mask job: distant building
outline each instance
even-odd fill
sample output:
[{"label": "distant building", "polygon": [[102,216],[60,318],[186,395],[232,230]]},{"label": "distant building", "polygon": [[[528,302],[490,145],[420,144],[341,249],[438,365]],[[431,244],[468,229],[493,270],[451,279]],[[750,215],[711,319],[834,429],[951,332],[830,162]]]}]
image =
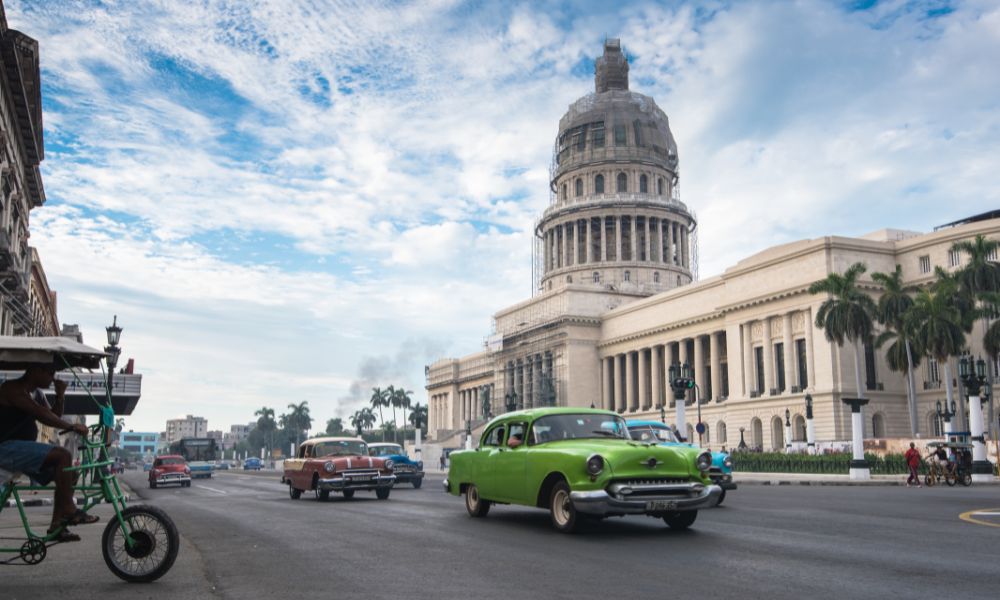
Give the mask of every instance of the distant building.
[{"label": "distant building", "polygon": [[235,447],[239,443],[246,440],[250,432],[256,427],[256,422],[243,425],[237,424],[231,426],[230,432],[226,432],[223,436],[223,448],[228,449]]},{"label": "distant building", "polygon": [[119,447],[124,451],[144,456],[154,456],[158,451],[158,446],[160,438],[160,434],[156,432],[139,432],[129,431],[127,432],[122,432],[119,437]]},{"label": "distant building", "polygon": [[167,421],[166,426],[166,443],[169,445],[184,438],[195,437],[200,438],[207,437],[207,419],[191,415],[188,415],[184,418],[172,419]]}]

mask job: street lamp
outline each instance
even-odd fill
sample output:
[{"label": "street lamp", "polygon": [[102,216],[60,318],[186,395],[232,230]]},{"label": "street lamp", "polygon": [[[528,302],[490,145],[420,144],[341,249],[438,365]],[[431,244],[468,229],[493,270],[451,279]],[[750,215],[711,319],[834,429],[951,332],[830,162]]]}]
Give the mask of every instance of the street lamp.
[{"label": "street lamp", "polygon": [[807,393],[805,396],[806,410],[806,421],[807,429],[806,434],[807,440],[807,444],[810,454],[815,453],[815,430],[813,416],[813,399],[811,395]]},{"label": "street lamp", "polygon": [[946,439],[950,436],[952,429],[951,419],[956,415],[956,404],[954,400],[951,402],[950,411],[946,400],[943,404],[940,400],[936,402],[936,413],[939,419],[943,419],[944,423],[944,435]]},{"label": "street lamp", "polygon": [[122,328],[117,325],[117,315],[114,315],[113,324],[106,327],[108,345],[104,349],[107,355],[106,359],[108,367],[107,386],[108,401],[111,402],[112,392],[113,387],[112,382],[113,376],[121,351],[119,344]]},{"label": "street lamp", "polygon": [[660,413],[661,421],[664,425],[666,423],[665,418],[666,414],[665,407],[665,403],[661,403],[660,406]]},{"label": "street lamp", "polygon": [[[668,377],[670,381],[670,387],[673,392],[676,406],[676,418],[675,427],[678,432],[687,432],[685,413],[687,391],[695,387],[695,383],[691,367],[686,363],[681,364],[675,362],[668,368]],[[698,407],[700,414],[700,404]]]},{"label": "street lamp", "polygon": [[791,433],[790,410],[786,407],[785,414],[785,437],[786,445],[785,443],[786,453],[788,453],[791,451],[792,444],[791,443]]},{"label": "street lamp", "polygon": [[740,437],[740,441],[738,447],[738,451],[746,451],[748,448],[744,438],[745,427],[739,427]]},{"label": "street lamp", "polygon": [[970,356],[963,356],[959,362],[959,372],[968,394],[969,422],[973,453],[972,477],[974,481],[989,481],[993,479],[993,471],[992,464],[987,460],[984,433],[981,389],[987,381],[985,361],[981,358],[974,361]]},{"label": "street lamp", "polygon": [[472,435],[471,426],[471,419],[466,419],[466,449],[472,449],[472,442],[471,433]]}]

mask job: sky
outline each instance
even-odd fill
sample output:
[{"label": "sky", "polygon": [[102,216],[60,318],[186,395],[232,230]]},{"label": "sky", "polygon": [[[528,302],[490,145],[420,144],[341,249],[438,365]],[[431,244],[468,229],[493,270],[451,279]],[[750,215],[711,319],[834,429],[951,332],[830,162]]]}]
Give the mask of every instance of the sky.
[{"label": "sky", "polygon": [[366,404],[372,386],[401,385],[425,404],[424,366],[440,358],[480,351],[496,310],[531,297],[532,225],[550,201],[548,171],[560,116],[593,86],[593,63],[606,37],[620,37],[630,59],[630,89],[652,96],[667,114],[679,148],[681,200],[698,214],[699,275],[712,277],[743,258],[776,244],[828,235],[857,236],[886,227],[921,231],[998,206],[1000,159],[1000,4],[992,0],[676,2],[396,2],[116,0],[5,0],[8,23],[40,43],[45,145],[42,173],[48,201],[31,213],[31,244],[38,248],[63,323],[79,323],[86,343],[100,347],[114,314],[122,327],[123,362],[132,357],[143,376],[143,395],[126,428],[161,432],[166,419],[189,414],[205,416],[213,430],[253,421],[256,408],[308,401],[318,429]]}]

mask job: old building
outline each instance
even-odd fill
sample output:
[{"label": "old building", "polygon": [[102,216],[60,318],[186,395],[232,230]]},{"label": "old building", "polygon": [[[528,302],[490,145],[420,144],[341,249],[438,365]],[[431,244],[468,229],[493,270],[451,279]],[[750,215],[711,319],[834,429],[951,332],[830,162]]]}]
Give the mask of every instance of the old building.
[{"label": "old building", "polygon": [[172,444],[184,438],[206,438],[208,433],[207,426],[207,418],[189,415],[183,418],[171,419],[166,422],[166,430],[164,436],[164,441],[168,444]]},{"label": "old building", "polygon": [[[605,407],[632,418],[663,418],[673,424],[678,417],[666,372],[674,362],[691,364],[699,391],[690,393],[682,430],[695,440],[694,424],[705,423],[702,444],[732,447],[740,443],[741,429],[747,445],[770,450],[805,444],[805,395],[813,398],[817,441],[840,448],[851,437],[850,412],[840,398],[856,395],[853,350],[831,345],[813,322],[824,297],[808,294],[809,285],[860,260],[869,267],[862,286],[876,296],[880,288],[869,279],[872,272],[891,272],[900,264],[907,284],[922,285],[933,280],[935,266],[956,270],[967,258],[949,251],[953,243],[980,234],[1000,238],[1000,219],[990,213],[925,234],[887,229],[857,238],[831,236],[778,245],[741,260],[717,276],[698,281],[695,213],[680,201],[677,151],[666,116],[651,98],[628,90],[628,66],[617,40],[608,40],[595,68],[595,91],[574,103],[560,122],[552,169],[552,200],[535,227],[541,256],[534,298],[496,312],[493,329],[484,350],[459,359],[442,359],[427,367],[430,450],[462,446],[467,428],[476,432],[488,416],[517,408],[546,405]],[[909,436],[910,420],[903,375],[889,370],[879,350],[864,348],[866,437]],[[941,366],[925,359],[917,374],[917,431],[928,438],[942,432],[934,404],[943,398]],[[974,355],[981,352],[982,326],[969,337]],[[785,440],[786,417],[793,440]]]}]

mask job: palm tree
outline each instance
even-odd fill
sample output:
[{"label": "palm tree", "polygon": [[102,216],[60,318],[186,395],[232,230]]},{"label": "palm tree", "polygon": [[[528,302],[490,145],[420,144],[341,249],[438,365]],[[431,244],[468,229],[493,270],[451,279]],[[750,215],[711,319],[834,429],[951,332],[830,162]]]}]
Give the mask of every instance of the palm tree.
[{"label": "palm tree", "polygon": [[887,364],[893,372],[906,372],[908,404],[912,438],[917,435],[917,415],[915,382],[913,373],[914,367],[919,366],[921,355],[919,351],[914,349],[909,333],[904,324],[907,313],[913,305],[912,293],[916,291],[916,287],[904,285],[902,281],[902,267],[896,264],[895,271],[891,274],[876,272],[872,274],[872,279],[883,286],[884,290],[878,301],[875,314],[877,321],[887,329],[876,338],[875,346],[881,348],[885,343],[890,343],[886,355]]},{"label": "palm tree", "polygon": [[296,447],[299,445],[301,435],[311,429],[312,421],[307,400],[297,404],[292,403],[288,405],[290,412],[287,417],[287,426],[295,431]]},{"label": "palm tree", "polygon": [[352,427],[354,427],[359,437],[361,437],[365,422],[362,410],[357,410],[350,418],[350,422]]},{"label": "palm tree", "polygon": [[908,311],[906,325],[917,345],[923,349],[925,353],[944,365],[944,375],[948,407],[952,404],[951,374],[949,357],[959,354],[965,345],[965,334],[961,310],[955,305],[955,296],[958,292],[953,281],[949,279],[938,280],[932,290],[920,290],[914,300],[914,306]]},{"label": "palm tree", "polygon": [[332,418],[327,421],[326,428],[326,433],[329,435],[338,435],[342,434],[344,430],[343,423],[343,419],[338,417],[339,418]]},{"label": "palm tree", "polygon": [[377,421],[374,413],[369,407],[365,407],[361,409],[361,416],[365,427],[372,429],[375,425]]},{"label": "palm tree", "polygon": [[1000,247],[1000,241],[987,239],[984,235],[979,234],[972,240],[966,240],[955,242],[950,249],[954,252],[961,252],[969,255],[969,262],[957,272],[957,276],[963,287],[974,295],[986,292],[1000,292],[1000,265],[990,260],[990,257],[995,255]]},{"label": "palm tree", "polygon": [[268,448],[269,452],[273,446],[273,433],[277,428],[277,424],[275,420],[275,413],[274,409],[265,406],[255,411],[254,415],[259,417],[257,423],[257,428],[268,437],[269,443]]},{"label": "palm tree", "polygon": [[396,409],[398,406],[398,399],[394,385],[389,385],[385,391],[385,405],[392,408],[393,416],[392,422],[393,426],[393,434],[394,442],[396,442],[395,430],[396,420]]},{"label": "palm tree", "polygon": [[854,263],[843,274],[831,273],[824,279],[813,283],[808,290],[811,294],[825,293],[830,296],[823,302],[817,312],[815,325],[823,330],[827,340],[841,347],[848,341],[855,346],[854,356],[857,394],[858,399],[863,397],[860,358],[861,349],[859,342],[870,341],[874,327],[873,316],[877,310],[875,303],[867,294],[858,288],[857,280],[868,268],[862,263]]},{"label": "palm tree", "polygon": [[384,437],[384,420],[382,417],[382,408],[386,403],[386,391],[378,387],[372,387],[372,394],[370,398],[370,404],[371,408],[376,408],[379,412],[379,419],[383,425],[383,441],[385,441]]},{"label": "palm tree", "polygon": [[405,444],[406,433],[407,413],[408,409],[410,409],[412,400],[411,399],[413,392],[402,388],[402,387],[396,390],[399,405],[403,411],[403,439]]},{"label": "palm tree", "polygon": [[408,419],[415,429],[423,430],[427,423],[428,413],[426,405],[416,404],[412,407],[412,411]]}]

